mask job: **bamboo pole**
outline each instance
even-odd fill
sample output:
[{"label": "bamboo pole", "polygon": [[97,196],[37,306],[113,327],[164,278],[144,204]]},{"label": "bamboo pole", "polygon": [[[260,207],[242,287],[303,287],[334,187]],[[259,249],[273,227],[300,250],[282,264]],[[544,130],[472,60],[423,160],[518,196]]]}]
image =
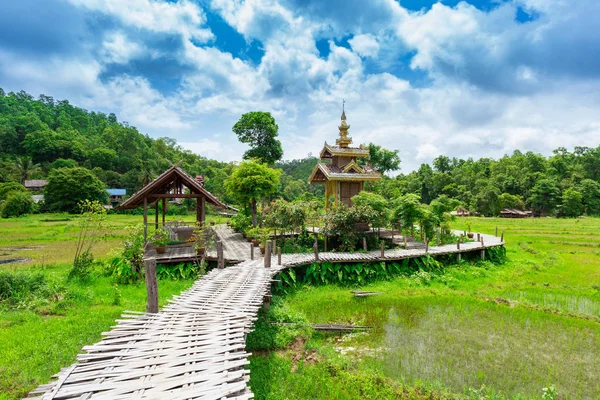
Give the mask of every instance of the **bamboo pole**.
[{"label": "bamboo pole", "polygon": [[282,259],[281,251],[281,247],[277,247],[278,264],[278,265],[282,265],[281,259]]},{"label": "bamboo pole", "polygon": [[251,260],[254,260],[254,247],[253,243],[250,243],[250,256]]}]

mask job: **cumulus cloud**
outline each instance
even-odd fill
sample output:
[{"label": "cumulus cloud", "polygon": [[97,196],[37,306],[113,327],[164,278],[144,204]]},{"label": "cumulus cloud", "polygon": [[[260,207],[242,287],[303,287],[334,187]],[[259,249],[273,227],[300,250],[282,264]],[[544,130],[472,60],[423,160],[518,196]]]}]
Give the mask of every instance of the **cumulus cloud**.
[{"label": "cumulus cloud", "polygon": [[349,42],[353,50],[358,54],[363,57],[375,57],[378,52],[380,47],[379,44],[374,36],[369,34],[360,34],[354,36]]},{"label": "cumulus cloud", "polygon": [[[74,52],[61,45],[45,53],[26,51],[27,42],[36,43],[36,23],[30,22],[31,38],[23,42],[5,35],[0,41],[0,82],[4,89],[45,93],[97,111],[113,112],[152,136],[172,136],[187,148],[203,155],[229,161],[240,157],[245,150],[230,130],[242,113],[253,110],[271,111],[279,124],[286,159],[318,153],[324,141],[334,142],[343,98],[355,144],[373,142],[400,151],[403,171],[411,170],[441,154],[459,157],[499,157],[517,148],[548,153],[557,146],[597,145],[600,126],[597,116],[600,99],[600,36],[595,18],[600,12],[600,4],[594,0],[514,0],[498,3],[492,0],[484,10],[463,1],[452,7],[439,3],[415,12],[392,0],[323,2],[314,0],[213,0],[206,2],[147,0],[70,0],[57,3],[62,15],[77,19],[64,30],[72,42],[85,37]],[[232,35],[257,44],[264,55],[253,63],[236,57],[236,50],[227,46]],[[535,17],[524,24],[515,18],[519,7]],[[212,25],[215,13],[229,26],[230,32]],[[59,28],[48,28],[37,33],[40,37]],[[214,33],[225,36],[217,48]]]}]

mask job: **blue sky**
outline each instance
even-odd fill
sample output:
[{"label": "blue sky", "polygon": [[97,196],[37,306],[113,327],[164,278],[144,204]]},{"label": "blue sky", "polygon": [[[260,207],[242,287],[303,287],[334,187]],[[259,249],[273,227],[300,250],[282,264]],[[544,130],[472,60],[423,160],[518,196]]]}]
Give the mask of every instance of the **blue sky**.
[{"label": "blue sky", "polygon": [[271,111],[278,122],[286,160],[318,153],[324,141],[334,141],[343,98],[345,102],[355,144],[373,142],[400,151],[405,173],[441,154],[459,157],[499,157],[518,148],[548,154],[558,146],[597,146],[600,141],[600,32],[596,20],[600,7],[597,0],[471,0],[467,1],[399,0],[203,0],[195,1],[127,0],[22,0],[3,2],[0,17],[0,87],[7,91],[25,90],[34,95],[46,94],[88,109],[111,112],[153,137],[168,136],[177,139],[184,147],[205,156],[227,161],[239,159],[245,150],[230,130],[243,112],[258,110]]}]

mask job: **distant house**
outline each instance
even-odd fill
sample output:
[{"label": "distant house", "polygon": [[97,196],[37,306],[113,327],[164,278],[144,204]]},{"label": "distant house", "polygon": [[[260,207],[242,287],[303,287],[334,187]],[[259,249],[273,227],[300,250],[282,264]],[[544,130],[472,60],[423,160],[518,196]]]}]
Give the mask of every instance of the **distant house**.
[{"label": "distant house", "polygon": [[455,211],[451,211],[450,214],[454,216],[464,217],[468,216],[472,215],[471,214],[467,209],[462,206],[459,206]]},{"label": "distant house", "polygon": [[106,190],[109,195],[109,201],[113,207],[117,205],[122,201],[124,196],[126,195],[126,189],[114,188],[108,188],[110,189],[106,189]]},{"label": "distant house", "polygon": [[500,213],[502,217],[507,218],[524,218],[533,217],[533,212],[531,211],[524,211],[516,209],[510,209],[506,208],[508,209],[503,209]]},{"label": "distant house", "polygon": [[25,180],[23,186],[31,191],[39,192],[37,191],[43,191],[44,187],[48,184],[48,180]]}]

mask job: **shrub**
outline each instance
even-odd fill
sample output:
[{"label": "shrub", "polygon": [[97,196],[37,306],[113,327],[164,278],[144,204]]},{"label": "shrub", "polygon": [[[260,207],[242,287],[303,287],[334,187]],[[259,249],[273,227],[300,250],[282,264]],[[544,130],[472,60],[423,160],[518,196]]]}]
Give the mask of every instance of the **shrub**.
[{"label": "shrub", "polygon": [[29,193],[16,191],[14,192],[9,192],[4,202],[2,207],[1,214],[2,218],[16,217],[33,212],[34,204],[31,196]]},{"label": "shrub", "polygon": [[344,203],[335,207],[326,214],[324,220],[324,227],[321,232],[328,236],[336,236],[338,240],[338,246],[341,251],[352,251],[356,248],[359,241],[363,234],[363,230],[356,224],[363,223],[367,223],[375,217],[375,212],[370,206],[362,205],[356,205],[349,209]]},{"label": "shrub", "polygon": [[48,184],[45,188],[45,202],[48,208],[53,211],[64,211],[74,213],[79,212],[79,203],[84,200],[95,200],[103,204],[107,197],[105,186],[92,172],[84,168],[78,167],[73,168],[60,168],[52,170],[48,177]]},{"label": "shrub", "polygon": [[22,185],[16,182],[7,182],[5,183],[0,183],[0,201],[5,200],[8,194],[14,192],[19,192],[28,193],[28,190]]},{"label": "shrub", "polygon": [[25,272],[13,273],[4,271],[0,273],[0,304],[11,309],[32,309],[40,307],[52,305],[54,308],[58,308],[68,300],[68,292],[64,286],[56,282],[52,282],[47,280],[46,276],[40,273],[23,273]]}]

